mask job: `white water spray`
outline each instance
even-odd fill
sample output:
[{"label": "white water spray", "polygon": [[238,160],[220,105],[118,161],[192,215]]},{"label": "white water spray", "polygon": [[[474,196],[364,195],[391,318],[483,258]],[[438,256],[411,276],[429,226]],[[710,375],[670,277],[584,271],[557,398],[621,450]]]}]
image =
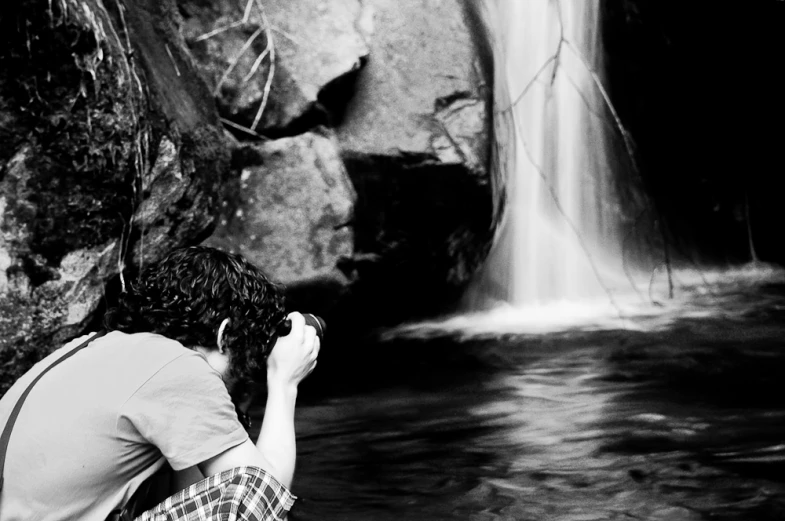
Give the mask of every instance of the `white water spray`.
[{"label": "white water spray", "polygon": [[[730,269],[679,268],[669,274],[663,269],[646,273],[623,269],[619,200],[613,188],[609,140],[618,138],[616,121],[599,86],[602,76],[599,0],[482,0],[495,54],[495,178],[499,187],[506,187],[506,201],[494,247],[482,271],[467,295],[469,309],[460,314],[401,326],[387,332],[384,338],[440,336],[446,334],[459,338],[497,337],[501,335],[536,335],[579,330],[665,330],[682,320],[720,316],[729,320],[741,319],[751,311],[751,294],[762,308],[779,299],[764,288],[785,283],[785,270],[758,263]],[[669,298],[671,283],[678,288],[673,298]]]},{"label": "white water spray", "polygon": [[495,136],[499,152],[496,175],[507,187],[505,210],[494,245],[482,273],[469,293],[472,308],[487,307],[489,302],[504,301],[516,307],[538,305],[558,301],[611,296],[615,286],[622,280],[618,201],[612,186],[612,164],[608,155],[607,134],[614,130],[600,89],[602,63],[599,0],[486,0],[486,14],[494,43],[495,67]]}]

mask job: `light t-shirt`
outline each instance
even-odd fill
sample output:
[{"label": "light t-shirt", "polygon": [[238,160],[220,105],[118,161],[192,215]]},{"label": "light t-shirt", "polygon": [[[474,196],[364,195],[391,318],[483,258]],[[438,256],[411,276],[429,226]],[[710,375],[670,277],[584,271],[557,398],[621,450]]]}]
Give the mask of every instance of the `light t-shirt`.
[{"label": "light t-shirt", "polygon": [[[21,410],[10,439],[4,473],[5,483],[0,496],[0,521],[35,520],[45,521],[66,520],[104,521],[110,513],[127,502],[141,483],[168,462],[175,471],[191,467],[244,442],[249,437],[239,422],[227,390],[219,374],[211,368],[203,356],[177,342],[156,334],[111,332],[95,341],[42,377],[32,390]],[[77,339],[51,354],[22,377],[0,401],[0,426],[4,425],[16,401],[32,379],[51,363],[85,341],[86,337]]]}]

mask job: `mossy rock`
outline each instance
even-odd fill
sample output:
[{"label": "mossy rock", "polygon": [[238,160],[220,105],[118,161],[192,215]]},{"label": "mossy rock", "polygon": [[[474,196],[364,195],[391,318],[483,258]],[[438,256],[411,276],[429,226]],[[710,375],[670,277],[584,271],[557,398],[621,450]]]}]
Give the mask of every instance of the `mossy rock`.
[{"label": "mossy rock", "polygon": [[229,154],[209,92],[189,63],[187,52],[177,30],[178,21],[175,1],[119,3],[108,7],[96,0],[26,0],[0,8],[0,67],[5,72],[0,81],[0,345],[0,394],[35,361],[83,330],[101,305],[105,284],[126,269],[155,260],[172,247],[197,242],[215,226],[220,184],[228,171]]}]

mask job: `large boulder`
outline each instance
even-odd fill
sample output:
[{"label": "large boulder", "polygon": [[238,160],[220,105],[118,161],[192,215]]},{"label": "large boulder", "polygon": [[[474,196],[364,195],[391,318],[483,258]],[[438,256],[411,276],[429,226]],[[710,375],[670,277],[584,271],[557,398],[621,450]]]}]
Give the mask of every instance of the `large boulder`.
[{"label": "large boulder", "polygon": [[228,0],[178,0],[185,15],[184,35],[196,59],[199,69],[212,89],[223,117],[235,124],[232,128],[242,138],[251,138],[255,133],[278,137],[300,133],[326,121],[332,100],[323,96],[327,90],[358,71],[368,53],[366,42],[357,27],[364,11],[359,0],[325,2],[321,0],[267,0],[247,3]]},{"label": "large boulder", "polygon": [[371,49],[369,60],[358,76],[354,94],[336,130],[350,176],[358,194],[355,223],[356,255],[342,266],[355,277],[353,315],[369,309],[365,302],[379,295],[374,314],[390,322],[442,310],[456,300],[483,259],[492,236],[492,209],[489,170],[489,148],[491,124],[491,69],[480,59],[488,49],[480,49],[481,37],[460,0],[425,0],[417,2],[400,2],[393,0],[366,0],[363,29]]},{"label": "large boulder", "polygon": [[310,311],[325,310],[339,297],[348,280],[338,268],[339,260],[353,255],[353,236],[350,221],[352,217],[355,194],[341,159],[335,138],[329,130],[317,129],[299,136],[243,145],[235,151],[235,162],[241,169],[237,189],[232,197],[227,198],[223,216],[216,230],[205,243],[229,251],[238,252],[259,266],[274,280],[290,288],[305,287],[318,287],[326,300],[307,302]]},{"label": "large boulder", "polygon": [[[357,191],[358,211],[351,222],[355,245],[346,244],[323,267],[334,272],[336,264],[348,275],[357,305],[367,310],[362,295],[372,299],[383,293],[391,306],[417,287],[429,289],[410,310],[437,309],[460,293],[483,258],[491,235],[493,209],[490,203],[489,159],[490,103],[489,70],[479,58],[477,33],[460,0],[427,0],[415,3],[390,0],[341,1],[305,0],[234,1],[178,0],[185,17],[185,36],[207,81],[212,84],[221,113],[238,139],[253,141],[265,136],[279,141],[243,146],[239,169],[246,172],[239,198],[227,200],[226,222],[207,243],[244,253],[290,287],[310,277],[325,277],[322,268],[315,269],[309,227],[292,231],[291,227],[302,220],[300,208],[279,201],[293,198],[276,185],[311,162],[312,153],[302,154],[299,143],[314,139],[309,131],[324,124],[334,127],[348,174]],[[249,186],[248,167],[264,172],[264,194]],[[270,160],[267,147],[292,146],[284,163]],[[243,166],[251,148],[263,157],[263,164]],[[330,274],[327,278],[343,289],[346,279]],[[276,61],[270,59],[271,40]],[[292,141],[279,138],[297,135]]]},{"label": "large boulder", "polygon": [[0,394],[20,374],[54,347],[83,330],[100,307],[105,286],[120,273],[156,259],[171,247],[199,241],[214,225],[217,216],[220,183],[228,171],[229,154],[211,96],[195,70],[177,28],[177,10],[173,0],[147,0],[105,4],[97,0],[25,0],[0,7],[0,119]]},{"label": "large boulder", "polygon": [[399,153],[433,155],[442,163],[463,164],[483,172],[487,158],[489,119],[488,107],[489,99],[472,34],[459,0],[427,0],[415,3],[392,0],[367,0],[364,29],[372,50],[367,65],[358,77],[355,94],[338,129],[338,135],[343,149],[351,153],[395,155]]}]

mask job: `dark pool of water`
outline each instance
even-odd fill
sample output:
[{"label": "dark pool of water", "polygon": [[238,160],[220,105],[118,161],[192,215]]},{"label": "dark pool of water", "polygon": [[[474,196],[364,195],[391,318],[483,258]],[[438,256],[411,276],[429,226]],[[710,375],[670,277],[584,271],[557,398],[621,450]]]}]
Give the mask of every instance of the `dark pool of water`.
[{"label": "dark pool of water", "polygon": [[326,346],[318,372],[303,390],[297,415],[298,465],[293,491],[301,498],[290,516],[290,521],[321,520],[655,520],[785,520],[785,399],[782,390],[785,373],[785,306],[778,286],[763,300],[745,292],[732,300],[745,303],[744,312],[677,320],[661,331],[566,331],[544,335],[510,335],[460,340],[453,335],[431,335],[429,339],[397,338],[351,346]]}]

